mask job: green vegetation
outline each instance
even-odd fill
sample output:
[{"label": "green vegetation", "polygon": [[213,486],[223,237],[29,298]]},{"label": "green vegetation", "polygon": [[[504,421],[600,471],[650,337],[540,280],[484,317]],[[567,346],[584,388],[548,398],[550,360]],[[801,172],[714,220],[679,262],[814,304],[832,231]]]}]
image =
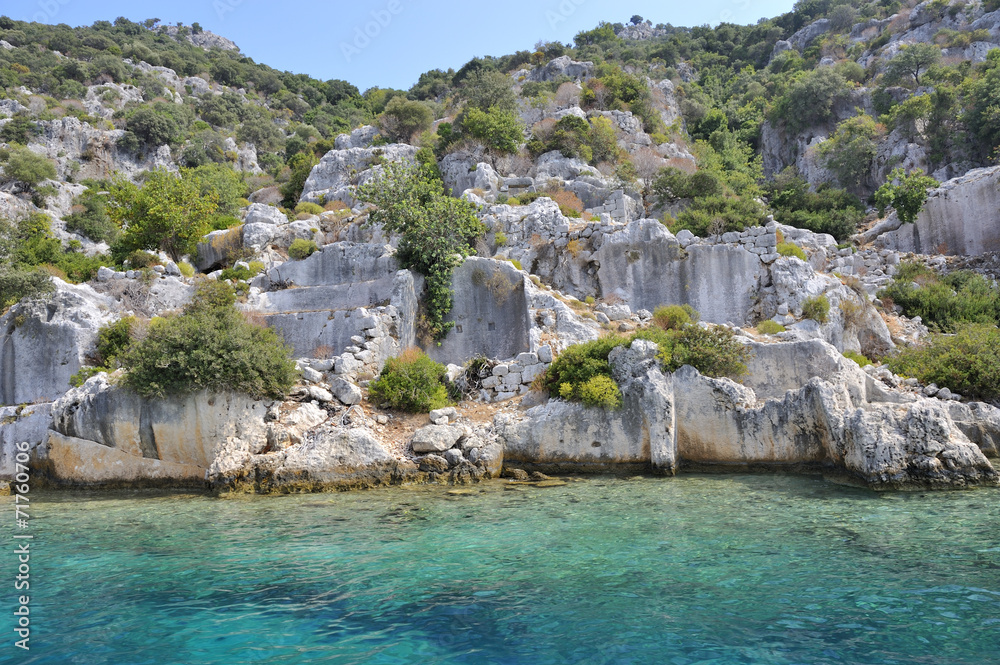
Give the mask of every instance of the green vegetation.
[{"label": "green vegetation", "polygon": [[1000,290],[982,276],[968,271],[959,271],[941,277],[921,264],[904,262],[898,268],[893,282],[877,294],[880,299],[889,299],[902,308],[905,315],[911,317],[920,316],[925,325],[935,330],[948,332],[965,323],[997,324],[1000,320]]},{"label": "green vegetation", "polygon": [[390,408],[415,413],[424,413],[449,405],[449,399],[445,366],[432,360],[424,353],[418,349],[409,349],[397,357],[388,359],[380,375],[369,387],[369,399],[376,404],[387,404]]},{"label": "green vegetation", "polygon": [[927,189],[937,187],[940,183],[936,180],[926,175],[919,169],[909,173],[901,168],[893,169],[888,181],[877,190],[874,197],[880,215],[884,215],[887,208],[891,207],[895,209],[901,222],[906,223],[914,222],[927,198]]},{"label": "green vegetation", "polygon": [[868,365],[870,365],[873,363],[868,358],[860,353],[851,350],[847,350],[843,352],[844,356],[858,364],[862,368]]},{"label": "green vegetation", "polygon": [[24,147],[16,145],[0,154],[0,162],[3,166],[3,175],[6,180],[21,183],[26,189],[31,190],[45,180],[56,178],[56,170],[52,161],[35,153]]},{"label": "green vegetation", "polygon": [[570,401],[579,401],[589,406],[613,409],[621,407],[621,392],[611,376],[609,354],[614,348],[631,345],[637,339],[652,341],[659,346],[658,358],[664,372],[673,372],[685,365],[690,365],[707,376],[716,377],[722,376],[737,377],[746,372],[747,348],[736,340],[733,331],[725,327],[703,328],[693,323],[684,323],[679,320],[681,313],[696,321],[698,316],[696,311],[692,317],[679,306],[670,312],[677,316],[661,317],[661,321],[677,327],[665,329],[657,327],[639,331],[629,336],[612,335],[593,341],[571,346],[556,358],[541,379],[543,389]]},{"label": "green vegetation", "polygon": [[785,327],[770,319],[767,319],[757,324],[756,328],[759,333],[769,335],[774,335],[786,331]]},{"label": "green vegetation", "polygon": [[476,209],[473,204],[446,195],[442,183],[434,171],[426,165],[386,164],[381,177],[373,178],[357,189],[358,199],[375,205],[369,217],[369,224],[380,224],[386,231],[401,234],[397,256],[402,266],[416,270],[425,276],[427,291],[424,300],[427,333],[434,339],[442,338],[455,323],[443,320],[452,307],[451,279],[454,268],[460,265],[463,258],[472,254],[474,242],[485,234],[485,227],[475,214]]},{"label": "green vegetation", "polygon": [[501,110],[495,106],[485,111],[473,107],[467,111],[462,124],[463,130],[467,135],[482,142],[488,149],[498,154],[515,154],[523,141],[523,125],[515,111]]},{"label": "green vegetation", "polygon": [[289,257],[295,260],[301,260],[309,257],[318,250],[317,244],[313,240],[309,240],[298,238],[291,243],[288,249]]},{"label": "green vegetation", "polygon": [[106,184],[93,181],[88,181],[84,183],[89,188],[73,200],[74,204],[70,215],[64,218],[67,230],[76,232],[96,242],[112,243],[117,238],[119,230],[108,215],[106,210],[107,196],[100,193],[102,188]]},{"label": "green vegetation", "polygon": [[101,265],[108,262],[107,257],[101,256],[88,257],[79,251],[79,243],[64,248],[59,240],[51,236],[51,219],[45,213],[36,212],[28,215],[15,222],[0,219],[0,304],[6,307],[23,297],[34,297],[52,291],[52,286],[47,277],[55,276],[72,283],[82,282],[92,279]]},{"label": "green vegetation", "polygon": [[821,295],[806,298],[801,303],[802,312],[804,317],[815,321],[822,324],[827,322],[830,309],[830,303],[826,296],[821,294]]},{"label": "green vegetation", "polygon": [[860,114],[838,124],[834,133],[829,139],[820,144],[819,153],[825,160],[826,165],[837,177],[841,186],[856,194],[865,191],[867,180],[872,169],[872,165],[878,149],[878,140],[885,132],[885,128],[868,115]]},{"label": "green vegetation", "polygon": [[119,260],[134,250],[164,250],[176,261],[183,255],[194,253],[199,240],[214,227],[215,221],[225,218],[238,208],[238,200],[246,190],[240,176],[225,166],[207,165],[193,169],[181,169],[180,175],[161,170],[148,172],[142,185],[137,185],[120,176],[113,181],[106,207],[108,216],[122,231],[112,248],[112,255]]},{"label": "green vegetation", "polygon": [[966,323],[956,327],[954,335],[935,334],[928,345],[903,350],[886,362],[894,373],[917,378],[924,384],[934,383],[970,398],[985,400],[1000,400],[1000,329],[991,324]]},{"label": "green vegetation", "polygon": [[793,243],[787,242],[780,242],[777,246],[777,252],[780,256],[789,257],[796,257],[803,261],[807,261],[807,257],[804,251],[799,247]]},{"label": "green vegetation", "polygon": [[776,221],[782,224],[810,230],[817,233],[827,233],[834,236],[838,241],[843,241],[856,231],[858,224],[864,219],[864,205],[858,197],[846,191],[824,184],[811,191],[805,180],[798,176],[793,167],[789,167],[780,173],[764,187]]},{"label": "green vegetation", "polygon": [[694,308],[686,304],[684,305],[673,305],[657,307],[654,311],[652,320],[653,324],[664,330],[670,330],[679,329],[687,325],[694,324],[698,322],[700,315]]},{"label": "green vegetation", "polygon": [[289,358],[290,350],[274,330],[250,323],[236,307],[232,289],[223,282],[203,281],[197,285],[195,296],[181,314],[169,315],[151,322],[144,338],[135,340],[116,357],[126,372],[123,383],[145,397],[161,397],[206,389],[214,391],[232,390],[257,398],[281,398],[293,384],[296,376],[294,363]]}]

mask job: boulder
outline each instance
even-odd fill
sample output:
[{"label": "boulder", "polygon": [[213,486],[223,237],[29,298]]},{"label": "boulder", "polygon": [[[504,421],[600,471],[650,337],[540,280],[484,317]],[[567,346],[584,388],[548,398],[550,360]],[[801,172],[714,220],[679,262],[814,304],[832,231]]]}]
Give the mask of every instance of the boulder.
[{"label": "boulder", "polygon": [[413,162],[417,151],[416,147],[404,144],[389,144],[378,148],[366,147],[354,147],[329,151],[311,171],[305,183],[301,199],[315,203],[339,200],[353,207],[356,203],[351,187],[364,182],[376,172],[378,164],[382,159],[393,162],[404,161]]},{"label": "boulder", "polygon": [[337,398],[342,403],[349,406],[360,403],[363,397],[361,389],[353,383],[342,377],[338,377],[333,380],[330,385],[333,396]]},{"label": "boulder", "polygon": [[[624,406],[620,411],[592,409],[558,400],[528,410],[521,417],[505,412],[494,419],[507,458],[521,467],[580,468],[602,470],[631,467],[671,470],[685,464],[701,467],[764,465],[804,465],[824,469],[833,477],[877,489],[903,489],[997,485],[1000,477],[979,448],[993,450],[1000,424],[995,412],[980,407],[963,410],[959,404],[891,390],[873,380],[853,362],[838,362],[830,347],[821,343],[775,344],[769,360],[762,358],[752,382],[760,386],[772,380],[788,389],[778,397],[760,400],[751,388],[726,378],[707,378],[688,365],[668,376],[663,375],[655,358],[656,346],[640,340],[627,349],[620,347],[609,354],[613,375],[621,388]],[[790,370],[777,372],[770,366],[783,352],[799,357]],[[962,432],[976,430],[980,446]],[[818,370],[825,375],[806,378]],[[771,394],[780,392],[776,386],[768,388]]]},{"label": "boulder", "polygon": [[415,453],[443,452],[453,447],[466,433],[464,428],[452,425],[428,425],[417,430],[410,442]]}]

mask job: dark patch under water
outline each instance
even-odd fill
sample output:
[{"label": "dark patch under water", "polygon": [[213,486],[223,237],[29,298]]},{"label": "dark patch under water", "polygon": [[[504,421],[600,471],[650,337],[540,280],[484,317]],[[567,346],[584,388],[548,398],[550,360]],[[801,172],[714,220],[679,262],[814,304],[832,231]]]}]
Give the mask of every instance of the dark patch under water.
[{"label": "dark patch under water", "polygon": [[[1000,490],[909,494],[878,494],[831,485],[810,477],[725,475],[624,479],[595,478],[558,487],[505,491],[501,483],[481,485],[470,495],[448,496],[444,487],[403,488],[325,495],[221,499],[193,496],[48,495],[32,501],[32,649],[28,654],[0,645],[0,662],[68,664],[398,663],[515,664],[579,663],[750,664],[986,664],[1000,661]],[[4,607],[13,607],[15,594],[9,585]]]}]

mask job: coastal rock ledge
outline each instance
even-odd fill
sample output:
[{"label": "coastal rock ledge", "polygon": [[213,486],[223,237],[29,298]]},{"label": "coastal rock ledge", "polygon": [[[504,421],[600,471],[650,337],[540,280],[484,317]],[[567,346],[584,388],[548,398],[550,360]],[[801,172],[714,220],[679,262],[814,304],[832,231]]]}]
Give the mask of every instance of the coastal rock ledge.
[{"label": "coastal rock ledge", "polygon": [[837,481],[881,489],[957,488],[1000,485],[1000,477],[987,456],[996,458],[1000,449],[1000,409],[981,403],[931,398],[887,386],[821,340],[766,343],[747,341],[752,354],[743,382],[705,377],[688,365],[672,373],[661,372],[654,343],[639,340],[611,352],[610,365],[623,397],[622,409],[589,408],[554,398],[527,410],[514,403],[479,409],[477,421],[461,415],[463,407],[430,414],[430,422],[383,413],[365,414],[366,403],[348,407],[307,397],[302,401],[261,401],[231,393],[198,393],[166,399],[145,399],[115,384],[114,375],[99,374],[51,404],[5,411],[1,480],[10,477],[15,440],[29,442],[34,470],[51,485],[65,487],[170,487],[207,488],[220,493],[283,493],[351,489],[424,482],[465,484],[499,476],[503,468],[545,472],[676,473],[681,470],[784,468],[820,471]]},{"label": "coastal rock ledge", "polygon": [[[661,372],[655,358],[657,346],[641,340],[610,355],[612,372],[622,389],[623,409],[611,412],[553,399],[520,415],[498,414],[495,424],[504,447],[505,463],[537,471],[610,470],[649,469],[671,475],[681,468],[707,469],[786,466],[821,470],[836,480],[878,489],[956,488],[998,484],[998,474],[982,450],[995,454],[1000,432],[984,424],[995,421],[999,410],[984,404],[967,405],[911,395],[885,387],[824,342],[817,340],[787,344],[752,344],[756,354],[744,386],[729,379],[707,378],[688,365],[669,375]],[[756,391],[777,396],[760,400]]]}]

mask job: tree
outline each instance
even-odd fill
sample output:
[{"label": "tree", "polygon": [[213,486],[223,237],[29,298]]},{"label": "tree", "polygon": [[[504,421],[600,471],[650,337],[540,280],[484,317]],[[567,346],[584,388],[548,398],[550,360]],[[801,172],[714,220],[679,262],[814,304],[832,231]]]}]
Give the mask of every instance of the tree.
[{"label": "tree", "polygon": [[912,77],[916,86],[920,86],[920,74],[926,71],[928,67],[938,62],[941,56],[940,48],[933,44],[927,43],[918,43],[910,45],[902,46],[899,53],[890,61],[886,71],[886,78],[891,82],[897,82],[907,77]]},{"label": "tree", "polygon": [[977,140],[973,143],[982,155],[990,157],[996,156],[996,152],[1000,147],[1000,49],[994,49],[989,52],[986,64],[988,68],[978,80],[969,84],[969,104],[962,118],[972,134]]},{"label": "tree", "polygon": [[640,15],[633,15],[630,20],[630,22],[634,25],[638,25],[644,22],[644,18]]},{"label": "tree", "polygon": [[867,177],[870,173],[872,162],[877,152],[876,138],[885,131],[871,116],[861,114],[839,123],[833,136],[819,145],[819,153],[825,160],[826,166],[834,172],[842,186],[858,195],[864,190]]},{"label": "tree", "polygon": [[772,118],[784,120],[789,131],[797,133],[809,127],[828,121],[833,116],[833,104],[847,93],[848,88],[846,80],[841,74],[830,67],[823,67],[799,75],[784,95],[778,99],[772,112]]},{"label": "tree", "polygon": [[179,129],[174,119],[147,106],[143,106],[136,110],[128,119],[126,125],[127,130],[133,133],[149,147],[153,147],[173,142],[178,139]]},{"label": "tree", "polygon": [[382,167],[382,173],[357,188],[357,199],[374,205],[367,223],[381,225],[386,232],[400,234],[398,258],[402,266],[414,269],[425,276],[427,287],[426,306],[429,333],[435,338],[442,338],[455,323],[443,321],[452,306],[451,278],[454,268],[461,264],[463,258],[474,253],[473,244],[486,230],[476,215],[476,207],[471,203],[445,195],[442,184],[429,166],[390,162]]},{"label": "tree", "polygon": [[494,107],[485,112],[476,107],[468,110],[463,121],[462,130],[470,136],[481,141],[491,150],[500,154],[512,154],[516,152],[523,141],[523,135],[524,127],[518,115],[510,111],[504,111]]},{"label": "tree", "polygon": [[471,74],[466,80],[462,89],[462,94],[466,97],[468,108],[477,108],[483,111],[495,108],[501,111],[516,112],[518,107],[518,100],[517,95],[513,90],[513,82],[511,78],[502,72],[491,70],[479,70]]},{"label": "tree", "polygon": [[159,169],[149,173],[143,186],[139,187],[123,177],[116,178],[111,186],[107,210],[109,217],[124,230],[112,250],[115,256],[123,258],[134,250],[164,250],[176,261],[186,254],[194,253],[198,242],[211,228],[212,219],[218,212],[219,195],[214,190],[203,191],[201,183],[186,170],[178,175]]},{"label": "tree", "polygon": [[927,189],[937,187],[940,183],[933,178],[925,175],[923,171],[918,169],[908,173],[903,168],[897,168],[891,174],[889,180],[878,189],[875,194],[875,200],[880,215],[884,215],[887,208],[891,206],[896,210],[898,218],[904,223],[912,223],[921,210],[927,197]]},{"label": "tree", "polygon": [[379,118],[379,125],[391,141],[408,141],[415,134],[430,129],[433,119],[430,109],[424,103],[408,100],[403,97],[393,97],[388,103],[384,112]]},{"label": "tree", "polygon": [[18,112],[5,124],[0,129],[0,141],[8,143],[17,143],[26,146],[32,137],[40,134],[41,130],[39,126],[33,121],[28,113],[24,112]]},{"label": "tree", "polygon": [[54,179],[56,175],[56,170],[52,161],[23,147],[15,146],[9,152],[4,168],[4,175],[7,179],[22,183],[29,188],[33,188],[43,181],[49,179]]},{"label": "tree", "polygon": [[285,137],[281,130],[275,125],[267,110],[251,107],[246,111],[246,116],[237,131],[237,141],[253,144],[259,152],[276,152],[282,149],[285,141]]}]

